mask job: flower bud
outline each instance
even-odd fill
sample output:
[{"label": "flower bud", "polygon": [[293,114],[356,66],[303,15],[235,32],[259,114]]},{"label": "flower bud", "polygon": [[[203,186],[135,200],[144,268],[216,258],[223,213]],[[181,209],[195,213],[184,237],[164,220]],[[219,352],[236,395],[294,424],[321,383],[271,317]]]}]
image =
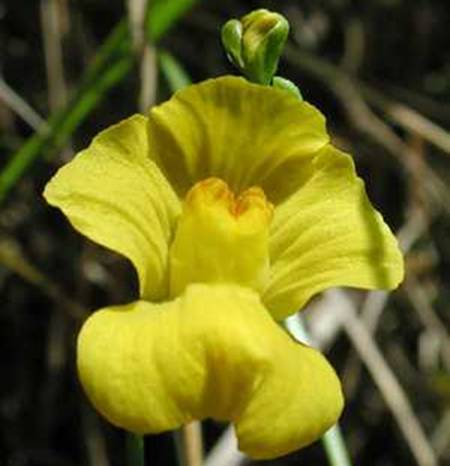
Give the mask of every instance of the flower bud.
[{"label": "flower bud", "polygon": [[279,76],[275,76],[273,79],[273,87],[287,91],[296,96],[299,100],[303,101],[303,97],[299,88],[291,81],[285,78]]},{"label": "flower bud", "polygon": [[251,81],[263,84],[270,84],[277,69],[279,59],[289,32],[289,23],[282,15],[263,9],[258,9],[246,15],[239,20],[233,19],[227,22],[222,29],[222,42],[231,60],[245,75]]},{"label": "flower bud", "polygon": [[222,42],[227,53],[228,57],[233,64],[241,70],[244,66],[241,55],[242,41],[242,25],[240,21],[236,19],[232,19],[227,21],[222,28],[221,35]]}]

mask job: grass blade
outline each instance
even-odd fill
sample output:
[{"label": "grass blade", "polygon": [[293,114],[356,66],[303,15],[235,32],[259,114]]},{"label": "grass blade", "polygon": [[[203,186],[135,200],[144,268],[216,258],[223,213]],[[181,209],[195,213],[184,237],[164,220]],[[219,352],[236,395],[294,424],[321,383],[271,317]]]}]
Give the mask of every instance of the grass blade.
[{"label": "grass blade", "polygon": [[175,57],[168,52],[163,50],[159,50],[158,56],[162,73],[167,82],[169,87],[172,92],[175,92],[193,83],[189,76],[185,70]]},{"label": "grass blade", "polygon": [[[35,161],[51,150],[60,149],[78,127],[98,105],[109,90],[120,83],[132,68],[133,62],[128,24],[125,20],[121,20],[100,48],[91,65],[84,74],[81,85],[67,107],[49,118],[41,130],[34,133],[10,159],[0,174],[0,203],[4,201],[10,191],[32,165]],[[147,15],[147,30],[151,41],[158,41],[197,0],[176,0],[166,1],[160,0],[153,3]]]}]

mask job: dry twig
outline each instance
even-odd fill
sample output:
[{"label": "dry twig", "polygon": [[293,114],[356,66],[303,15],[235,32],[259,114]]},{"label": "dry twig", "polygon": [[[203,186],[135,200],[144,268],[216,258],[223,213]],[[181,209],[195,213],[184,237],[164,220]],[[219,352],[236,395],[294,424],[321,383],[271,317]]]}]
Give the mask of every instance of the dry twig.
[{"label": "dry twig", "polygon": [[0,75],[0,98],[4,103],[27,123],[32,129],[37,130],[41,129],[46,125],[45,121],[28,103],[7,84]]},{"label": "dry twig", "polygon": [[145,19],[150,0],[128,0],[128,14],[133,43],[133,48],[135,55],[140,67],[140,92],[138,102],[139,110],[145,114],[155,101],[157,88],[157,59],[154,47],[149,43],[145,33]]},{"label": "dry twig", "polygon": [[340,316],[342,325],[367,368],[396,420],[401,431],[416,461],[419,466],[438,466],[437,458],[415,414],[403,389],[378,348],[372,336],[358,317],[352,301],[344,292],[337,290],[332,290],[325,293],[323,306],[332,306]]},{"label": "dry twig", "polygon": [[443,361],[448,371],[450,371],[450,337],[446,328],[437,315],[432,306],[426,292],[420,284],[415,278],[410,276],[404,285],[404,289],[410,300],[411,305],[416,311],[423,325],[436,337],[439,342]]},{"label": "dry twig", "polygon": [[183,455],[186,466],[202,466],[203,462],[203,447],[202,440],[201,421],[194,421],[182,427],[182,433]]},{"label": "dry twig", "polygon": [[42,31],[46,64],[47,77],[49,97],[49,105],[52,113],[63,107],[67,102],[67,88],[64,73],[62,39],[67,25],[65,24],[69,17],[65,12],[67,7],[64,0],[41,0],[41,15]]},{"label": "dry twig", "polygon": [[[374,114],[366,102],[361,91],[361,84],[334,65],[290,45],[285,48],[285,55],[288,61],[307,72],[313,75],[327,86],[336,96],[346,111],[348,116],[355,128],[371,137],[375,141],[387,150],[387,152],[397,159],[405,169],[408,175],[413,176],[415,171],[414,160],[411,156],[413,150],[383,121]],[[450,213],[450,196],[445,185],[429,166],[425,166],[423,176],[426,190],[428,195],[435,203]]]}]

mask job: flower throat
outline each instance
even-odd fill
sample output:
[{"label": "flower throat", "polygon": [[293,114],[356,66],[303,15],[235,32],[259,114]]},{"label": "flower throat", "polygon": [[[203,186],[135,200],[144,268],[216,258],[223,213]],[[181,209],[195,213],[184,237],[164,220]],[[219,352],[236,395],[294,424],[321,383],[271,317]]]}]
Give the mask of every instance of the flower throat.
[{"label": "flower throat", "polygon": [[258,187],[251,187],[236,197],[224,181],[218,178],[208,178],[194,185],[185,197],[182,213],[179,219],[174,240],[170,248],[170,293],[172,297],[177,296],[182,293],[189,283],[233,283],[249,287],[260,292],[267,282],[269,271],[269,253],[268,249],[269,227],[273,212],[273,206],[267,199],[262,189]]}]

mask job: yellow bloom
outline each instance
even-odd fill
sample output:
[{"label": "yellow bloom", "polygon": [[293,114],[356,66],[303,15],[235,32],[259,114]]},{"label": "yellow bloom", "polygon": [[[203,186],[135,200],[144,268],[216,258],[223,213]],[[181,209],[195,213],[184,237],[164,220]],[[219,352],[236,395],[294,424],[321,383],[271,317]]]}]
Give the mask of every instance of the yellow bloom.
[{"label": "yellow bloom", "polygon": [[330,145],[323,116],[314,107],[281,90],[248,83],[241,78],[223,77],[186,88],[145,116],[136,115],[100,133],[89,147],[56,174],[44,191],[47,202],[60,208],[81,233],[130,259],[138,273],[141,299],[128,305],[107,308],[94,313],[84,325],[78,340],[78,371],[87,394],[97,409],[115,425],[143,434],[173,429],[191,420],[209,417],[234,422],[241,450],[256,458],[268,458],[287,453],[315,440],[337,420],[342,408],[341,388],[333,369],[317,351],[296,343],[274,322],[295,312],[315,294],[329,287],[393,288],[402,280],[403,262],[394,237],[370,203],[350,157]]}]

